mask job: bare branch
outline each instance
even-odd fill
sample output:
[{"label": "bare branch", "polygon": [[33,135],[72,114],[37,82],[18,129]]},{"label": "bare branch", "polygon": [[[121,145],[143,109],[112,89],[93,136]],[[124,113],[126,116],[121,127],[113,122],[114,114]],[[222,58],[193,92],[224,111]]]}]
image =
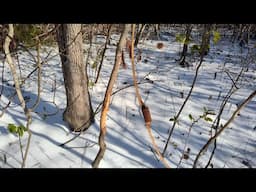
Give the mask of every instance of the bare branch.
[{"label": "bare branch", "polygon": [[28,152],[31,136],[31,132],[29,128],[29,124],[31,123],[31,116],[30,111],[27,107],[21,91],[20,84],[20,82],[17,74],[16,73],[15,65],[14,65],[9,48],[11,40],[12,40],[14,35],[14,31],[13,24],[9,24],[8,26],[9,26],[8,34],[5,39],[4,46],[4,52],[6,56],[7,63],[8,63],[11,70],[12,76],[14,81],[16,92],[22,108],[27,118],[27,123],[26,128],[28,129],[28,133],[29,135],[26,149],[22,163],[21,168],[25,167],[25,163]]},{"label": "bare branch", "polygon": [[254,92],[250,94],[246,100],[244,100],[244,101],[234,112],[230,118],[225,124],[224,126],[220,128],[218,132],[216,132],[214,136],[210,138],[207,142],[202,148],[199,152],[198,155],[197,155],[193,165],[193,168],[196,168],[197,163],[199,158],[201,155],[215,139],[225,130],[234,119],[239,112],[240,112],[242,108],[246,106],[253,98],[256,94],[256,89]]},{"label": "bare branch", "polygon": [[173,122],[173,125],[169,134],[166,144],[162,153],[163,157],[166,151],[171,137],[176,124],[179,117],[185,106],[187,102],[190,97],[196,82],[199,70],[203,62],[204,54],[205,50],[207,49],[207,45],[208,41],[207,40],[209,37],[206,36],[211,34],[209,34],[209,28],[208,30],[206,26],[205,29],[202,41],[200,57],[200,61],[196,69],[195,75],[193,80],[191,88],[189,92],[180,109],[175,117],[176,121]]}]

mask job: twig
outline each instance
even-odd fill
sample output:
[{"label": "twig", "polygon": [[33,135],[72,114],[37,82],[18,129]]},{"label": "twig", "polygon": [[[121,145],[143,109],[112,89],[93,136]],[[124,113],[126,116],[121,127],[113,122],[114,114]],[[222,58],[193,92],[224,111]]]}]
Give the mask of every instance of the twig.
[{"label": "twig", "polygon": [[59,145],[59,146],[64,147],[64,145],[65,145],[70,142],[74,140],[81,135],[82,132],[80,132],[72,138],[65,142]]},{"label": "twig", "polygon": [[214,136],[210,138],[207,142],[202,148],[199,152],[198,155],[197,155],[193,165],[193,168],[196,168],[197,162],[199,158],[201,155],[214,140],[223,132],[225,128],[227,128],[232,121],[233,121],[236,116],[244,106],[248,104],[253,98],[256,94],[256,89],[254,92],[249,95],[247,99],[246,98],[242,104],[241,102],[241,104],[234,112],[230,118],[225,124],[225,125],[218,130]]},{"label": "twig", "polygon": [[24,159],[23,149],[21,141],[21,137],[18,133],[19,142],[21,154],[22,159]]},{"label": "twig", "polygon": [[[211,154],[207,164],[205,167],[205,168],[209,168],[208,167],[210,164],[213,157],[215,153],[215,151],[217,147],[217,139],[215,139],[214,142],[214,147]],[[215,130],[215,135],[217,131],[218,130]]]},{"label": "twig", "polygon": [[[1,87],[0,98],[0,100],[3,93],[4,89],[3,83],[4,85],[3,80],[4,82],[4,76],[5,62],[5,57],[3,63],[2,73],[1,82],[2,82]],[[0,117],[1,117],[1,116],[0,115]]]},{"label": "twig", "polygon": [[28,120],[26,126],[29,137],[28,135],[28,139],[25,152],[23,162],[22,160],[22,164],[21,168],[24,168],[25,166],[25,164],[27,157],[30,144],[32,134],[30,128],[29,130],[29,126],[30,122]]},{"label": "twig", "polygon": [[40,41],[38,38],[37,53],[37,58],[38,74],[37,86],[38,88],[37,93],[37,97],[36,101],[32,107],[30,109],[31,111],[35,111],[34,110],[38,105],[40,101],[41,91],[41,70],[42,72],[40,57]]},{"label": "twig", "polygon": [[112,24],[111,24],[108,29],[106,40],[103,51],[101,57],[101,59],[97,73],[97,75],[94,83],[96,84],[99,78],[100,74],[104,59],[105,54],[107,47],[107,46],[109,43],[111,35]]},{"label": "twig", "polygon": [[189,128],[188,134],[186,138],[185,143],[183,150],[182,155],[179,162],[177,167],[179,167],[181,163],[185,153],[186,148],[188,141],[188,139],[190,135],[192,128],[195,124],[196,123],[199,121],[200,117],[198,118],[192,122],[192,123]]},{"label": "twig", "polygon": [[233,79],[230,75],[228,71],[225,70],[224,72],[226,73],[231,80],[236,89],[240,89],[236,86],[236,84]]},{"label": "twig", "polygon": [[197,79],[198,73],[203,61],[203,57],[201,57],[200,62],[197,67],[196,70],[196,72],[193,80],[192,85],[189,92],[182,105],[180,109],[175,117],[176,120],[173,123],[173,125],[170,132],[168,137],[167,142],[162,153],[163,157],[167,149],[167,147],[168,145],[174,129],[178,119],[186,104],[191,95],[192,92],[195,85],[195,83]]},{"label": "twig", "polygon": [[133,28],[132,31],[132,37],[131,52],[132,69],[132,73],[133,77],[134,85],[135,90],[137,99],[138,99],[139,105],[142,106],[144,104],[142,100],[142,98],[139,92],[137,81],[137,78],[135,70],[134,55],[134,41],[133,43],[134,37],[134,32],[135,24],[133,24],[132,27]]},{"label": "twig", "polygon": [[93,39],[93,34],[94,36],[93,32],[93,28],[91,25],[90,36],[90,45],[88,50],[87,57],[85,62],[86,70],[88,65],[88,64],[91,52],[92,46],[93,41],[92,43]]},{"label": "twig", "polygon": [[60,26],[60,24],[56,24],[52,30],[51,28],[51,30],[44,33],[40,34],[37,36],[35,38],[41,41],[44,40],[46,40],[49,36],[51,34],[57,30]]},{"label": "twig", "polygon": [[4,46],[4,52],[6,56],[7,63],[8,63],[12,73],[13,79],[15,86],[16,92],[22,108],[27,118],[27,123],[26,127],[28,130],[29,138],[28,136],[28,141],[24,157],[21,167],[23,168],[25,165],[25,163],[29,147],[31,136],[31,132],[29,128],[29,124],[31,123],[31,116],[30,111],[27,107],[21,91],[19,78],[17,77],[15,66],[12,59],[9,47],[10,43],[13,38],[14,34],[14,31],[13,24],[9,24],[8,26],[9,26],[8,34],[5,39]]},{"label": "twig", "polygon": [[[190,97],[196,82],[199,70],[203,62],[204,54],[205,49],[206,51],[207,45],[207,40],[204,40],[203,38],[202,43],[202,50],[200,54],[200,61],[196,69],[195,75],[193,80],[192,85],[189,92],[180,109],[175,117],[176,121],[173,122],[173,125],[169,134],[166,144],[162,153],[163,157],[166,151],[171,137],[176,124],[179,117],[185,106],[187,102]],[[205,34],[203,36],[206,34],[207,34],[208,31],[205,27],[205,32],[204,32]]]},{"label": "twig", "polygon": [[[243,67],[242,69],[237,77],[235,81],[232,85],[230,89],[222,102],[220,106],[219,112],[217,116],[213,122],[211,128],[211,137],[212,135],[212,129],[215,128],[215,134],[217,133],[217,129],[219,126],[220,121],[221,117],[222,114],[226,105],[230,98],[238,89],[236,86],[237,89],[233,90],[241,75],[244,70]],[[211,153],[210,157],[206,166],[204,167],[207,168],[208,168],[213,157],[216,149],[217,147],[217,139],[215,139],[214,142],[214,147]]]}]

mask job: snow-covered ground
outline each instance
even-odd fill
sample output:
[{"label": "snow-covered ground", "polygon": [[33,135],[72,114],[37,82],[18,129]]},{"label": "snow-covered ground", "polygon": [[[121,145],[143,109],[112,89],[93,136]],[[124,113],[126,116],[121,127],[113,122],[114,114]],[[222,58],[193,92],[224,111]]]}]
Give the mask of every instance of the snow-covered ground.
[{"label": "snow-covered ground", "polygon": [[[205,57],[192,94],[183,111],[175,128],[166,152],[165,157],[172,168],[177,168],[182,154],[191,122],[189,113],[196,119],[203,114],[204,108],[211,109],[217,114],[223,100],[232,85],[229,75],[235,80],[244,65],[247,69],[241,76],[237,84],[238,89],[231,97],[224,110],[220,124],[224,124],[231,116],[238,105],[256,89],[256,83],[255,42],[250,41],[249,48],[241,48],[237,43],[233,44],[227,39],[221,39],[217,45],[212,44],[210,53]],[[70,132],[62,118],[62,114],[65,108],[66,100],[60,60],[58,55],[48,60],[43,66],[41,101],[33,114],[33,120],[31,125],[32,135],[29,152],[26,163],[26,167],[33,168],[69,168],[73,167],[82,168],[90,168],[99,148],[97,143],[99,132],[100,111],[96,116],[94,124],[77,138],[63,147],[59,145],[74,137],[75,133]],[[175,41],[175,36],[171,33],[160,41],[147,40],[138,46],[142,51],[142,59],[136,63],[140,92],[145,103],[150,108],[152,119],[152,131],[161,152],[165,146],[169,131],[173,122],[168,120],[176,115],[190,89],[199,59],[194,57],[188,57],[188,62],[193,66],[181,68],[176,60],[182,48],[181,44]],[[125,60],[128,65],[127,69],[120,68],[118,78],[113,91],[121,90],[112,96],[110,109],[108,114],[106,143],[107,149],[99,167],[112,168],[160,168],[164,167],[153,151],[151,141],[144,124],[144,120],[136,97],[133,85],[131,66],[127,53]],[[240,113],[231,124],[217,139],[217,148],[211,162],[214,168],[237,168],[256,167],[256,98],[254,98]],[[0,119],[0,167],[20,167],[22,161],[18,136],[9,132],[7,127],[10,122],[16,125],[25,124],[25,116],[16,96],[8,109]],[[191,149],[187,159],[183,159],[179,167],[186,168],[191,168],[198,152],[211,136],[211,122],[200,120],[192,128],[186,147]],[[115,47],[112,43],[107,50],[100,78],[97,84],[90,84],[90,92],[94,111],[102,101],[113,65],[115,54]],[[0,68],[0,75],[3,80],[0,84],[1,98],[0,102],[1,110],[9,102],[8,98],[15,92],[7,62],[4,66],[1,59]],[[31,106],[35,102],[37,93],[37,73],[34,73],[26,82],[23,88],[23,94]],[[25,52],[20,52],[19,59],[22,77],[26,77],[36,66],[30,55]],[[204,167],[208,162],[213,146],[212,144],[199,160],[198,167]],[[44,47],[42,58],[54,56],[58,53],[57,48]],[[92,61],[88,69],[88,73],[91,83],[95,80],[96,73]],[[94,51],[102,45],[105,41],[102,36],[98,36],[97,41],[93,46]],[[23,151],[26,145],[28,135],[26,132],[21,139]],[[158,42],[164,43],[164,47],[160,49],[155,48]],[[118,35],[112,35],[112,41],[118,40]],[[209,116],[214,120],[216,115]]]}]

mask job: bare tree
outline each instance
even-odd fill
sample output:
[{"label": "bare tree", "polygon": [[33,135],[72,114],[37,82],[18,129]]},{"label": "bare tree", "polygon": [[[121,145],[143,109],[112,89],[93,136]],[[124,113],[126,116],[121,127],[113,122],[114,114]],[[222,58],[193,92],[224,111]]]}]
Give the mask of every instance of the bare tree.
[{"label": "bare tree", "polygon": [[57,40],[58,42],[60,55],[62,63],[62,67],[66,92],[67,100],[67,106],[65,110],[63,115],[64,119],[69,125],[71,130],[78,131],[82,131],[88,128],[94,120],[94,117],[91,104],[90,97],[88,90],[88,81],[87,74],[85,70],[85,65],[83,57],[82,36],[81,30],[82,28],[82,24],[61,24],[57,31]]},{"label": "bare tree", "polygon": [[96,168],[98,167],[100,162],[104,155],[106,149],[105,138],[106,133],[107,129],[106,124],[107,113],[109,109],[111,95],[113,87],[117,78],[118,72],[122,58],[122,50],[124,47],[126,42],[126,38],[128,35],[129,30],[131,26],[130,24],[126,24],[123,29],[116,51],[115,62],[107,88],[104,99],[103,104],[100,122],[100,130],[99,143],[100,149],[95,159],[92,163],[92,168]]},{"label": "bare tree", "polygon": [[134,47],[137,47],[138,44],[140,39],[141,39],[143,33],[146,26],[146,24],[139,24],[139,29],[135,39]]},{"label": "bare tree", "polygon": [[187,54],[189,41],[192,29],[193,26],[191,24],[187,24],[186,27],[186,34],[185,41],[183,46],[183,50],[181,54],[180,63],[181,66],[185,66],[186,62],[186,58]]},{"label": "bare tree", "polygon": [[108,28],[107,36],[106,39],[103,51],[102,51],[100,63],[98,69],[97,75],[95,80],[95,84],[96,84],[99,78],[99,77],[103,63],[105,55],[105,53],[107,49],[107,45],[108,45],[110,41],[111,35],[112,23]]},{"label": "bare tree", "polygon": [[207,55],[210,49],[210,35],[212,27],[213,26],[209,24],[205,24],[204,27],[204,31],[202,36],[202,40],[199,52],[201,56],[203,55]]}]

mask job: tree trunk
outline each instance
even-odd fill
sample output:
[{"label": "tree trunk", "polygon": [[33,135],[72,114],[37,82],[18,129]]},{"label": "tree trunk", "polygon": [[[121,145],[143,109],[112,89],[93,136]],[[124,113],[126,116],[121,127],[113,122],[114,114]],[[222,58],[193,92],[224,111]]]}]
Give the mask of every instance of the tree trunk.
[{"label": "tree trunk", "polygon": [[124,47],[126,42],[126,38],[128,35],[129,30],[131,26],[131,24],[125,24],[123,31],[120,37],[119,43],[118,43],[116,51],[115,61],[110,78],[108,84],[105,94],[102,110],[100,122],[100,127],[99,144],[100,148],[98,153],[97,154],[97,155],[92,163],[92,167],[94,168],[98,168],[99,164],[103,157],[106,149],[105,138],[105,137],[107,130],[106,122],[107,120],[107,114],[109,109],[111,96],[112,90],[113,88],[118,75],[118,72],[122,58],[122,50]]},{"label": "tree trunk", "polygon": [[145,28],[146,24],[141,24],[141,26],[139,26],[139,30],[136,36],[135,43],[134,42],[134,47],[138,47],[137,46],[139,42],[139,40],[140,40]]},{"label": "tree trunk", "polygon": [[62,68],[66,93],[67,101],[67,105],[63,115],[64,120],[68,123],[72,131],[83,131],[87,129],[91,124],[94,120],[94,117],[91,104],[90,97],[88,90],[88,82],[87,73],[85,70],[85,65],[83,57],[82,36],[81,30],[83,26],[80,24],[62,24],[57,31],[57,37],[59,48],[60,55],[62,63]]},{"label": "tree trunk", "polygon": [[210,34],[211,28],[212,26],[209,24],[205,24],[204,27],[204,31],[202,36],[202,40],[199,52],[202,58],[205,55],[207,55],[210,49],[210,36],[211,32]]},{"label": "tree trunk", "polygon": [[155,24],[154,27],[154,32],[158,40],[160,39],[159,33],[160,29],[159,24]]},{"label": "tree trunk", "polygon": [[105,57],[105,53],[107,49],[107,45],[109,44],[111,36],[111,31],[113,27],[112,28],[112,24],[110,24],[110,27],[109,25],[108,30],[106,40],[102,54],[101,59],[98,70],[96,78],[94,83],[96,84],[99,78],[99,77],[103,63],[104,57]]},{"label": "tree trunk", "polygon": [[188,43],[192,29],[192,25],[191,24],[187,24],[186,29],[186,33],[185,42],[183,46],[183,49],[180,60],[180,65],[185,66],[186,62],[186,58],[188,47]]}]

